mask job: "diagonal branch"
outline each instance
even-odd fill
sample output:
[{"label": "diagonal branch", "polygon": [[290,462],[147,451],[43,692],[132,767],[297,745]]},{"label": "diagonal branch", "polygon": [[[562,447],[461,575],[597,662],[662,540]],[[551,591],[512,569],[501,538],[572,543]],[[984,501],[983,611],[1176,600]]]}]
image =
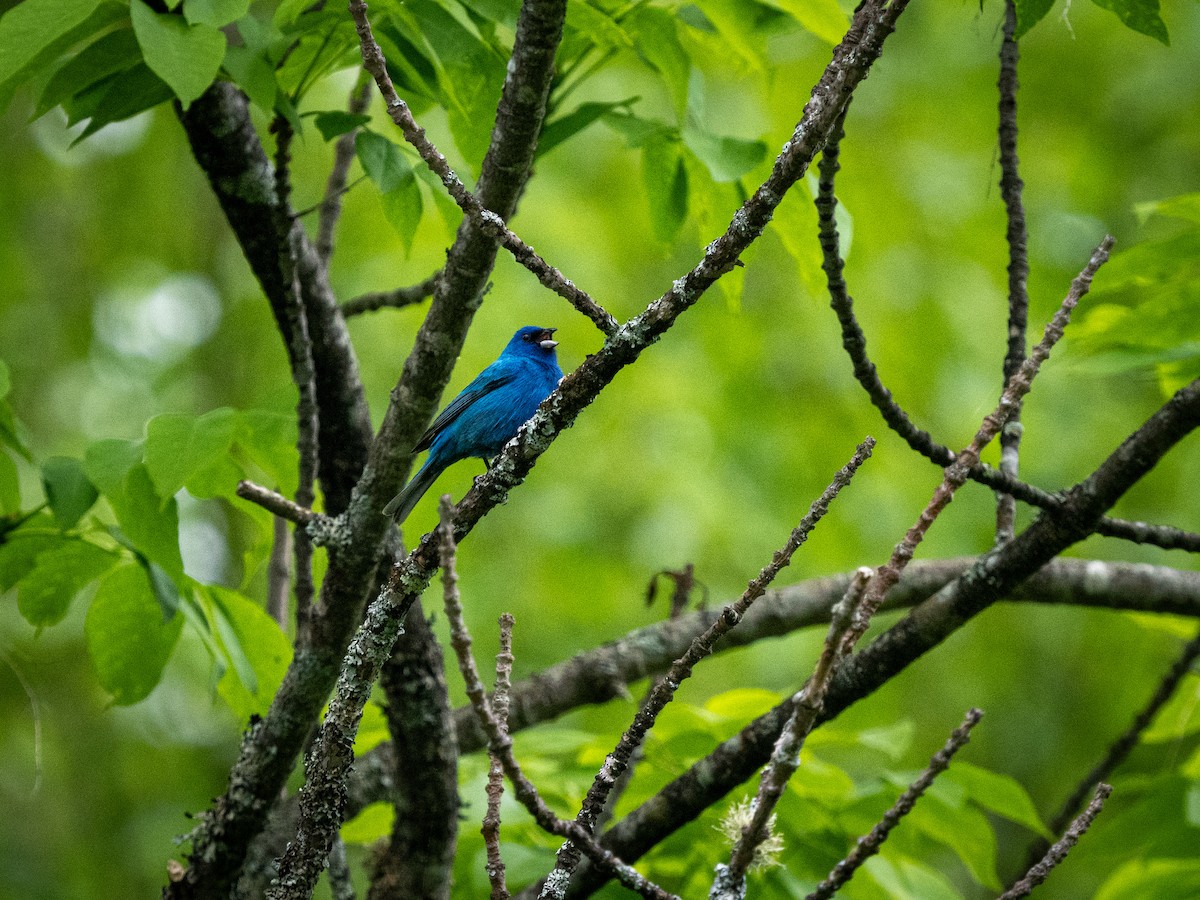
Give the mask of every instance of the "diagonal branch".
[{"label": "diagonal branch", "polygon": [[1086,832],[1112,792],[1112,787],[1104,782],[1096,786],[1093,800],[1088,806],[1069,826],[1061,839],[1048,850],[1044,858],[1030,869],[1028,873],[1001,896],[998,900],[1018,900],[1029,895],[1033,889],[1042,883],[1053,869],[1063,861],[1069,852]]}]

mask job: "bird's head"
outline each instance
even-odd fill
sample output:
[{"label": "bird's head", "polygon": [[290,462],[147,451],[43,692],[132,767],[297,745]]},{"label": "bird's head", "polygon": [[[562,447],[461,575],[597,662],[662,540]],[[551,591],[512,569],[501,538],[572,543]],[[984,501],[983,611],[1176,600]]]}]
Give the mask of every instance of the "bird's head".
[{"label": "bird's head", "polygon": [[518,330],[510,341],[505,352],[538,357],[544,356],[554,358],[554,350],[559,343],[552,338],[556,328],[546,328],[535,326],[527,326]]}]

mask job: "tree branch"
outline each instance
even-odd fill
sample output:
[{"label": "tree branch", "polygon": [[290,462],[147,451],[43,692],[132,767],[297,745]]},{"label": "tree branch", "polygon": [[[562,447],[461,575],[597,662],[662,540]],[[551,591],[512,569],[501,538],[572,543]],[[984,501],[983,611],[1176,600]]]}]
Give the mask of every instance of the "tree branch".
[{"label": "tree branch", "polygon": [[384,308],[399,308],[420,303],[434,294],[438,280],[441,275],[440,271],[434,273],[422,281],[412,286],[399,288],[390,291],[363,294],[343,304],[341,308],[344,316],[349,317]]},{"label": "tree branch", "polygon": [[1001,900],[1017,900],[1030,894],[1066,856],[1088,829],[1112,792],[1112,786],[1101,782],[1096,786],[1094,798],[1088,806],[1071,824],[1061,839],[1047,852],[1046,856],[1027,873],[1025,877],[1015,884],[998,899]]}]

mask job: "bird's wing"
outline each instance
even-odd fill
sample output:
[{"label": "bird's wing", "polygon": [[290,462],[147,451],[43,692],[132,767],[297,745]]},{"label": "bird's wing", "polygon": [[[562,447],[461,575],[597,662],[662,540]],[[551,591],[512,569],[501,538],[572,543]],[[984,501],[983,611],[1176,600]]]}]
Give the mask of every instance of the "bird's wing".
[{"label": "bird's wing", "polygon": [[513,381],[516,376],[515,372],[491,372],[486,370],[474,380],[443,410],[413,448],[413,453],[429,449],[434,440],[450,425],[455,421],[473,404],[482,397]]}]

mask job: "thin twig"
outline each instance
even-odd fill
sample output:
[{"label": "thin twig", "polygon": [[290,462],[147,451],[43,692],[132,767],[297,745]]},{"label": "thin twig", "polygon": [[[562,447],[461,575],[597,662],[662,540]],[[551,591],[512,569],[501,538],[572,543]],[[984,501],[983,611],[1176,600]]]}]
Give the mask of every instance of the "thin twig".
[{"label": "thin twig", "polygon": [[428,139],[424,130],[414,119],[408,106],[398,95],[387,71],[384,56],[372,33],[364,0],[350,0],[349,9],[354,19],[362,47],[365,68],[374,76],[392,119],[429,167],[440,179],[452,198],[480,230],[490,235],[512,254],[515,260],[538,278],[539,282],[565,299],[588,318],[607,336],[612,337],[619,327],[616,319],[554,267],[550,265],[506,226],[502,217],[484,207],[466,187],[450,167],[445,158]]},{"label": "thin twig", "polygon": [[268,582],[266,607],[268,613],[286,634],[289,623],[289,608],[292,543],[288,520],[276,514],[273,518],[273,534],[272,547],[267,569]]},{"label": "thin twig", "polygon": [[278,517],[299,525],[307,525],[315,521],[327,519],[326,517],[285,497],[277,492],[247,480],[242,480],[237,484],[236,491],[238,496],[264,508]]},{"label": "thin twig", "polygon": [[[1048,827],[1052,833],[1060,833],[1077,813],[1095,784],[1108,781],[1136,746],[1142,734],[1174,693],[1200,655],[1200,632],[1183,647],[1180,654],[1163,677],[1146,705],[1134,718],[1131,724],[1109,747],[1103,759],[1082,779],[1049,822]],[[1030,848],[1027,866],[1031,866],[1048,851],[1049,843],[1041,838]]]},{"label": "thin twig", "polygon": [[[749,608],[763,593],[782,569],[790,564],[791,558],[826,512],[833,501],[871,454],[875,443],[873,438],[867,437],[819,497],[771,560],[749,584],[739,599],[725,607],[717,621],[693,641],[686,653],[677,660],[652,691],[646,703],[600,769],[582,804],[575,822],[590,835],[606,802],[610,790],[627,766],[634,752],[654,725],[658,715],[673,698],[680,685],[690,676],[695,665],[711,654],[715,643],[740,622]],[[540,896],[548,900],[561,897],[580,859],[579,851],[568,843],[558,850],[555,868],[547,879]]]},{"label": "thin twig", "polygon": [[433,295],[437,281],[441,274],[440,270],[415,285],[395,289],[391,291],[367,293],[354,298],[341,305],[343,316],[349,317],[384,308],[399,308],[420,303]]},{"label": "thin twig", "polygon": [[[819,188],[816,203],[820,226],[820,240],[831,305],[841,324],[843,346],[851,360],[854,374],[890,428],[905,440],[911,448],[943,468],[952,464],[957,456],[947,446],[937,443],[929,433],[917,427],[880,379],[877,369],[868,354],[866,337],[854,314],[853,302],[845,282],[835,215],[837,201],[834,187],[840,164],[840,142],[843,137],[844,111],[825,146],[819,164]],[[1096,533],[1141,544],[1150,544],[1163,548],[1200,552],[1200,535],[1176,528],[1102,516],[1096,528]],[[983,464],[976,464],[969,471],[970,478],[995,490],[1042,509],[1055,510],[1063,506],[1064,494],[1048,492]]]},{"label": "thin twig", "polygon": [[952,758],[969,740],[971,731],[984,715],[980,709],[972,708],[961,725],[953,731],[946,743],[932,758],[929,765],[901,795],[868,834],[858,840],[854,848],[804,900],[826,900],[835,894],[867,859],[878,852],[890,833],[915,804],[933,782],[949,765]]},{"label": "thin twig", "polygon": [[535,787],[524,774],[514,756],[511,738],[500,722],[488,697],[471,651],[471,639],[465,623],[459,595],[451,500],[448,494],[441,499],[439,508],[441,519],[439,552],[442,572],[444,606],[450,630],[450,642],[458,660],[468,698],[489,738],[489,752],[499,759],[514,789],[514,796],[528,809],[540,827],[549,832],[579,842],[592,861],[611,871],[627,887],[653,900],[669,900],[672,896],[655,885],[595,843],[590,834],[575,823],[558,818],[541,798]]},{"label": "thin twig", "polygon": [[[486,790],[487,806],[481,829],[485,844],[487,859],[486,869],[490,884],[492,900],[508,900],[509,896],[505,875],[505,867],[500,848],[500,808],[503,792],[503,766],[497,754],[489,753],[489,770]],[[512,652],[512,633],[514,618],[510,613],[504,613],[499,619],[500,631],[499,651],[496,658],[496,678],[492,701],[493,712],[504,734],[508,734],[507,724],[511,683],[511,673],[514,660]]]},{"label": "thin twig", "polygon": [[[1028,314],[1028,283],[1027,231],[1022,199],[1023,182],[1019,175],[1017,109],[1019,47],[1015,35],[1017,17],[1015,0],[1005,0],[1006,15],[1000,54],[999,97],[999,159],[1001,170],[1000,187],[1006,210],[1007,227],[1006,232],[1009,249],[1008,280],[1008,342],[1003,367],[1005,383],[1018,371],[1025,358]],[[1000,435],[1001,456],[999,466],[1001,472],[1016,479],[1019,471],[1019,449],[1022,432],[1020,418],[1021,410],[1019,401]],[[1002,493],[997,496],[996,541],[1001,543],[1012,538],[1014,532],[1016,500],[1012,495]]]},{"label": "thin twig", "polygon": [[1094,798],[1087,807],[1070,825],[1061,839],[1050,848],[1043,859],[1031,868],[1025,876],[1006,891],[998,900],[1017,900],[1030,894],[1066,856],[1088,829],[1103,807],[1112,790],[1111,786],[1102,782],[1096,786]]},{"label": "thin twig", "polygon": [[788,782],[799,766],[799,754],[823,707],[823,703],[835,666],[848,651],[841,638],[849,628],[874,572],[867,566],[856,571],[843,598],[832,610],[830,627],[819,658],[812,674],[804,686],[793,698],[793,712],[778,737],[769,762],[762,775],[750,818],[733,848],[728,865],[718,865],[712,893],[712,898],[745,896],[745,876],[755,858],[757,849],[768,836],[775,808]]},{"label": "thin twig", "polygon": [[[322,263],[327,267],[332,256],[336,226],[340,217],[348,173],[355,155],[355,145],[358,129],[354,128],[339,137],[335,144],[333,165],[330,172],[324,197],[319,206],[318,232],[315,241],[315,249]],[[370,99],[371,79],[363,70],[351,92],[348,104],[348,114],[359,115],[366,110]]]}]

